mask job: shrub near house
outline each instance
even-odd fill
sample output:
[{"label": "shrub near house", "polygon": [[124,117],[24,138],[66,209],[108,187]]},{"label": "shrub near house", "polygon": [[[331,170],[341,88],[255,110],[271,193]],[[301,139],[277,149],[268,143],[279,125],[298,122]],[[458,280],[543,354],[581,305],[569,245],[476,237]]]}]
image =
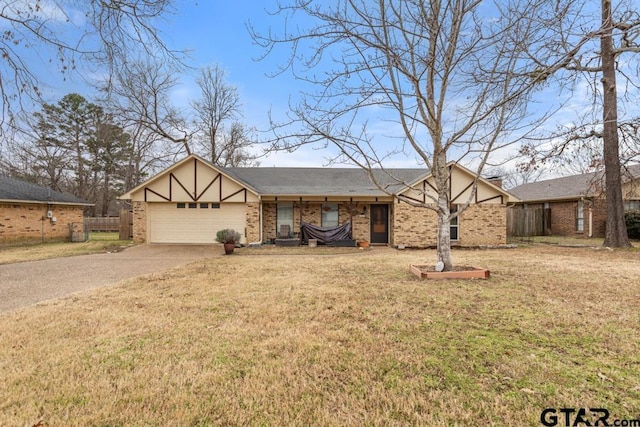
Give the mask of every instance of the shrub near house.
[{"label": "shrub near house", "polygon": [[625,213],[625,218],[627,229],[628,237],[631,239],[640,239],[640,211],[635,210],[633,211],[629,211]]}]

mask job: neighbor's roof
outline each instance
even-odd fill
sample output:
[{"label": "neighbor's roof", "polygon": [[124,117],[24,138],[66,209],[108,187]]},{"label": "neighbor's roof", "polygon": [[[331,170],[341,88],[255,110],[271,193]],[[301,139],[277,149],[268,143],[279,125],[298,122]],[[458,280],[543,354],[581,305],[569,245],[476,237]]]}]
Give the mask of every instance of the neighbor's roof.
[{"label": "neighbor's roof", "polygon": [[[262,195],[282,196],[286,195],[349,196],[382,196],[386,194],[373,184],[367,173],[362,168],[316,168],[260,167],[258,168],[221,168],[224,172],[238,180],[249,185]],[[428,169],[387,169],[374,171],[377,180],[392,194],[401,189],[428,175]]]},{"label": "neighbor's roof", "polygon": [[[577,199],[583,197],[590,197],[597,196],[603,187],[603,172],[595,172],[593,173],[581,174],[546,180],[521,185],[510,190],[508,190],[524,202],[562,200]],[[623,174],[623,180],[640,177],[640,165],[633,165],[627,167]]]},{"label": "neighbor's roof", "polygon": [[4,176],[0,176],[0,201],[5,202],[39,203],[60,204],[75,205],[92,206],[93,204],[74,196],[55,191],[48,188],[23,181],[15,178]]}]

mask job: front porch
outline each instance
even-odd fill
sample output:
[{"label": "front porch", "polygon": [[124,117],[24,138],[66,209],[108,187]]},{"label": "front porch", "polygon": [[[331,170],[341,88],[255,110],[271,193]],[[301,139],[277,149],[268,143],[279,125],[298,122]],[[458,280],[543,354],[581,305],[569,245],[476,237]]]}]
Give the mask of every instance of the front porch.
[{"label": "front porch", "polygon": [[320,227],[334,227],[348,223],[352,224],[349,237],[359,242],[365,241],[374,244],[388,245],[392,243],[392,225],[393,204],[392,200],[381,200],[381,198],[372,198],[372,200],[345,200],[326,198],[311,200],[304,199],[290,200],[280,198],[276,200],[262,202],[262,243],[274,243],[276,239],[301,238],[301,225],[305,223]]}]

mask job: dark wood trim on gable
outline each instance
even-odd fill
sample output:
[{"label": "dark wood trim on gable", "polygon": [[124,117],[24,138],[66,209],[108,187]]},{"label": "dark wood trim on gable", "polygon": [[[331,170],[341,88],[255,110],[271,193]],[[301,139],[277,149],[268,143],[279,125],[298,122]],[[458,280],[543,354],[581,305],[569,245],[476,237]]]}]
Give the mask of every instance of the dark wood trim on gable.
[{"label": "dark wood trim on gable", "polygon": [[196,201],[200,198],[197,195],[197,187],[198,189],[197,180],[197,169],[198,161],[195,157],[194,160],[194,197]]},{"label": "dark wood trim on gable", "polygon": [[170,173],[170,184],[173,179],[180,185],[180,186],[189,196],[193,201],[196,201],[195,195],[189,192],[186,188],[177,178],[173,173]]},{"label": "dark wood trim on gable", "polygon": [[[426,204],[426,200],[424,203],[422,200],[408,196],[404,195],[400,195],[402,196],[397,197],[398,202],[402,202],[403,200],[399,197],[401,197],[408,200],[414,201],[417,203],[422,203]],[[376,201],[377,203],[377,199],[376,197]]]},{"label": "dark wood trim on gable", "polygon": [[430,183],[425,179],[424,181],[426,184],[427,185],[433,190],[437,193],[437,189]]},{"label": "dark wood trim on gable", "polygon": [[144,189],[144,200],[146,203],[147,199],[147,192],[149,192],[158,196],[167,201],[171,201],[171,200],[170,196],[168,199],[167,197],[162,195],[155,191],[146,187]]},{"label": "dark wood trim on gable", "polygon": [[196,201],[200,199],[205,192],[214,184],[217,179],[221,179],[219,180],[222,181],[222,177],[221,173],[218,173],[218,174],[205,188],[201,193],[197,195],[197,197]]},{"label": "dark wood trim on gable", "polygon": [[449,203],[452,203],[453,199],[452,186],[452,171],[453,167],[451,164],[448,168],[448,177],[447,182],[448,180],[449,198]]},{"label": "dark wood trim on gable", "polygon": [[423,203],[426,204],[426,197],[427,183],[426,179],[422,181],[422,189],[423,195],[422,193],[423,199]]},{"label": "dark wood trim on gable", "polygon": [[503,195],[497,195],[495,196],[481,200],[479,200],[475,203],[479,204],[482,203],[492,200],[494,200],[500,198],[501,202],[501,204],[504,204],[504,199]]},{"label": "dark wood trim on gable", "polygon": [[247,192],[246,188],[243,188],[223,198],[221,196],[221,202],[225,201],[234,196],[242,192],[244,192],[245,203],[247,198],[246,196],[246,192]]},{"label": "dark wood trim on gable", "polygon": [[[223,198],[223,182],[225,177],[220,171],[214,170],[217,174],[207,183],[207,181],[202,181],[207,185],[198,193],[198,170],[201,169],[198,165],[201,161],[194,157],[193,162],[193,192],[189,191],[185,185],[173,172],[168,172],[165,176],[168,176],[168,197],[148,187],[144,187],[144,201],[148,202],[148,194],[152,194],[159,197],[165,201],[170,202],[174,201],[173,194],[174,186],[174,182],[186,193],[191,201],[196,202],[200,201],[206,192],[211,189],[214,184],[218,183],[219,196],[217,201],[222,202],[244,192],[244,203],[248,201],[248,190],[240,184],[242,188]],[[183,172],[190,173],[187,169]],[[187,166],[192,163],[186,163]]]},{"label": "dark wood trim on gable", "polygon": [[[465,192],[474,185],[474,181],[471,182],[471,183],[467,185],[464,189],[457,194],[455,198],[450,199],[451,203],[452,203],[456,200]],[[475,198],[477,204],[477,192],[476,190]]]}]

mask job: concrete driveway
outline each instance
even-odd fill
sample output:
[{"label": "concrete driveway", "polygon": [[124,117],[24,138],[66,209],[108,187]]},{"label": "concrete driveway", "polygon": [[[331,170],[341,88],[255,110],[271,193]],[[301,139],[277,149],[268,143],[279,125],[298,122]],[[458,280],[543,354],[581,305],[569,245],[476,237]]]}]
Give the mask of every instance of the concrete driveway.
[{"label": "concrete driveway", "polygon": [[218,257],[224,253],[222,245],[138,245],[116,253],[104,253],[0,265],[0,314],[48,300],[65,297],[74,293],[116,283],[128,278],[157,272],[166,269],[186,264],[200,259]]}]

